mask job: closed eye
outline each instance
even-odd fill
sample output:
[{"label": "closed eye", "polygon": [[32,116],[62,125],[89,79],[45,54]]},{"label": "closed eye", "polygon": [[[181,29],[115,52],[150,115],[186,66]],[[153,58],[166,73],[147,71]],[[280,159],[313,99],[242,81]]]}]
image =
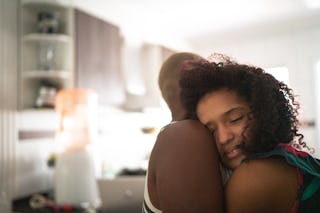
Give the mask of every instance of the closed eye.
[{"label": "closed eye", "polygon": [[241,117],[237,117],[237,118],[230,121],[230,123],[237,123],[237,122],[242,120],[244,117],[245,116],[239,116]]}]

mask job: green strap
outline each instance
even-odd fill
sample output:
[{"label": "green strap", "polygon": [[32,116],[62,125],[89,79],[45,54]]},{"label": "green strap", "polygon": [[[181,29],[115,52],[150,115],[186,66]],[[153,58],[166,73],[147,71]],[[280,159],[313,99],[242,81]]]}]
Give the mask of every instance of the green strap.
[{"label": "green strap", "polygon": [[308,199],[309,198],[319,189],[320,185],[320,179],[316,177],[312,179],[312,181],[307,187],[304,191],[301,199],[303,201]]},{"label": "green strap", "polygon": [[320,174],[318,170],[312,166],[309,162],[307,162],[303,159],[295,157],[293,154],[289,153],[285,155],[287,156],[287,157],[290,162],[294,164],[293,165],[297,166],[302,170],[318,178],[320,178]]}]

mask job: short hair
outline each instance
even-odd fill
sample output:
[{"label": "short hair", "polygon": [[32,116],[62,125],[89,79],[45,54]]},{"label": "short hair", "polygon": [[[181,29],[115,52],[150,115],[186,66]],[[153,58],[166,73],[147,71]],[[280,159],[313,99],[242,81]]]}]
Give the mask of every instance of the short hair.
[{"label": "short hair", "polygon": [[158,83],[162,96],[166,102],[170,109],[172,108],[169,106],[180,98],[180,89],[179,85],[180,71],[182,67],[183,62],[187,61],[188,60],[193,60],[200,59],[201,57],[195,54],[188,52],[179,52],[181,53],[176,53],[168,57],[164,62],[161,67],[158,78]]},{"label": "short hair", "polygon": [[293,142],[294,138],[298,137],[299,143],[302,143],[303,135],[297,132],[299,123],[297,118],[298,114],[299,105],[296,101],[292,90],[284,83],[279,81],[259,67],[252,66],[244,64],[240,64],[226,57],[221,57],[224,59],[219,62],[210,62],[206,60],[191,62],[185,65],[181,73],[180,85],[181,89],[181,100],[190,117],[197,119],[196,110],[198,104],[200,100],[205,94],[222,89],[229,89],[234,91],[248,103],[252,113],[252,121],[249,125],[250,137],[250,143],[245,143],[244,149],[248,154],[253,153],[267,151],[273,149],[278,143],[288,143]]}]

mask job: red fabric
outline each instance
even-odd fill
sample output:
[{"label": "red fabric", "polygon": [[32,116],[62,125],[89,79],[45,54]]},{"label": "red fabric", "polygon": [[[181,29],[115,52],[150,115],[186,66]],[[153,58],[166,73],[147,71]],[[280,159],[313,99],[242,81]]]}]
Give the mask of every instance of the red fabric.
[{"label": "red fabric", "polygon": [[294,154],[296,157],[300,157],[299,156],[304,158],[308,156],[308,152],[307,154],[306,152],[295,149],[292,145],[288,144],[284,144],[282,143],[278,145],[284,147],[284,149],[290,153]]},{"label": "red fabric", "polygon": [[303,177],[299,168],[297,168],[297,172],[298,186],[298,192],[299,192],[297,197],[294,203],[290,212],[291,213],[296,213],[298,212],[298,208],[300,203],[299,201],[300,201],[301,192],[301,188],[303,185]]}]

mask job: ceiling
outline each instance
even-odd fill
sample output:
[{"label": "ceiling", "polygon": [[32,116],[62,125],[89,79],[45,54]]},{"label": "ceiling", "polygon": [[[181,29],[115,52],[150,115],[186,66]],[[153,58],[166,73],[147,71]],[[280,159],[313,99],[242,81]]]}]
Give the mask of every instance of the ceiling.
[{"label": "ceiling", "polygon": [[130,35],[131,38],[154,40],[166,38],[188,40],[199,38],[200,36],[213,34],[240,28],[274,23],[282,21],[302,19],[306,17],[315,16],[319,17],[320,11],[320,0],[187,0],[90,0],[77,0],[73,4],[78,8],[119,26],[124,35]]}]

